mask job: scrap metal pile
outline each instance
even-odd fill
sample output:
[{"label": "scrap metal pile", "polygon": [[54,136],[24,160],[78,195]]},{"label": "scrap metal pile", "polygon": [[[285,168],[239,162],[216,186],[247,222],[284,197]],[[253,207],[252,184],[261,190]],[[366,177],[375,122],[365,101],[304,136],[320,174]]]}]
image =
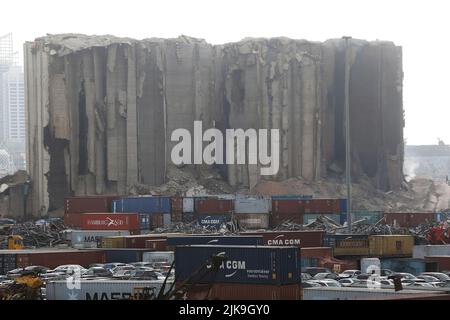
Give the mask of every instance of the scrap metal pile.
[{"label": "scrap metal pile", "polygon": [[0,243],[3,243],[11,235],[20,235],[23,239],[23,243],[25,247],[50,247],[65,243],[61,233],[66,228],[62,221],[56,220],[54,221],[48,221],[28,222],[11,225],[10,227],[1,231],[0,236]]},{"label": "scrap metal pile", "polygon": [[217,226],[207,225],[200,225],[196,220],[191,222],[183,222],[173,223],[166,227],[153,229],[150,233],[174,233],[197,234],[217,234],[228,235],[235,234],[239,231],[242,231],[236,223],[235,221],[227,222]]}]

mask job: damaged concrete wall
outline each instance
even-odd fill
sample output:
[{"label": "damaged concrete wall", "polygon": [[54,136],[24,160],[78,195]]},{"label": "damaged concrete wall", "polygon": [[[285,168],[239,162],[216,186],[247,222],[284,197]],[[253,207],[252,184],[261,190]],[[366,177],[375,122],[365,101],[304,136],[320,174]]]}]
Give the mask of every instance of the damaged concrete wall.
[{"label": "damaged concrete wall", "polygon": [[[221,169],[226,180],[235,188],[252,188],[262,179],[283,180],[294,176],[311,181],[324,178],[331,173],[342,173],[345,159],[344,120],[344,40],[332,40],[322,43],[283,38],[265,39],[246,39],[237,43],[213,46],[202,40],[183,36],[175,39],[147,39],[140,41],[107,36],[95,37],[80,35],[56,35],[40,38],[25,44],[29,170],[33,183],[33,211],[43,207],[50,210],[61,207],[64,196],[111,193],[126,194],[134,184],[159,185],[165,182],[172,146],[176,143],[169,140],[174,129],[183,128],[193,131],[194,120],[203,120],[203,131],[214,126],[223,131],[227,128],[280,129],[280,170],[276,176],[260,176],[258,165],[223,165]],[[370,176],[378,187],[385,190],[398,188],[402,182],[403,146],[402,71],[401,49],[392,43],[351,40],[352,58],[350,81],[351,134],[355,176],[364,175]]]}]

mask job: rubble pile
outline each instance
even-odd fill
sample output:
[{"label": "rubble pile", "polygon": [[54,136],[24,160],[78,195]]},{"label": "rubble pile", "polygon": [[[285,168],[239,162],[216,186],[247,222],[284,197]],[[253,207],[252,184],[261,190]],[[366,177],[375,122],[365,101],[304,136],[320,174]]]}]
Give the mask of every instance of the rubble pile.
[{"label": "rubble pile", "polygon": [[20,235],[23,239],[23,243],[25,247],[50,247],[61,244],[66,243],[61,234],[61,231],[67,229],[62,221],[56,220],[42,223],[28,222],[13,225],[7,229],[2,231],[0,235],[0,243],[7,239],[9,235]]}]

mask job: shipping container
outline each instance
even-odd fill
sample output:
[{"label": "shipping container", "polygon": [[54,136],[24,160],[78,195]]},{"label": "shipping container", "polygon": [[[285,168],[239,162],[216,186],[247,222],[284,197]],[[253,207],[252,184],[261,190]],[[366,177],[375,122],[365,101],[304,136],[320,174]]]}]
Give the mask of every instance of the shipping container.
[{"label": "shipping container", "polygon": [[339,200],[340,204],[340,210],[341,208],[340,212],[347,212],[348,203],[347,199],[341,199]]},{"label": "shipping container", "polygon": [[180,246],[176,248],[175,255],[175,259],[176,281],[182,281],[188,278],[214,255],[219,255],[225,258],[217,272],[211,272],[193,277],[192,283],[209,283],[213,281],[217,282],[238,283],[250,283],[271,284],[278,285],[300,283],[300,270],[299,249],[295,247],[244,246],[225,246],[203,245],[193,245],[191,246]]},{"label": "shipping container", "polygon": [[303,200],[301,201],[301,205],[304,209],[304,213],[337,213],[341,212],[341,203],[340,199],[314,199],[310,200]]},{"label": "shipping container", "polygon": [[207,235],[209,236],[196,235],[198,236],[193,235],[191,236],[177,236],[167,237],[167,245],[170,246],[200,245],[263,245],[263,237],[255,235],[256,236],[215,236]]},{"label": "shipping container", "polygon": [[384,213],[385,219],[385,223],[389,225],[393,225],[406,228],[416,227],[422,224],[426,224],[435,221],[435,213],[427,213]]},{"label": "shipping container", "polygon": [[278,285],[248,284],[230,283],[214,283],[212,286],[208,284],[197,284],[191,287],[187,293],[187,300],[266,300],[301,300],[302,296],[302,292],[300,284]]},{"label": "shipping container", "polygon": [[125,248],[125,237],[123,236],[115,236],[111,237],[103,237],[101,244],[101,247],[104,248]]},{"label": "shipping container", "polygon": [[234,205],[234,213],[255,214],[269,214],[271,211],[271,199],[268,197],[258,197],[254,196],[250,197],[243,197],[239,196],[241,197],[236,197]]},{"label": "shipping container", "polygon": [[324,236],[324,246],[328,246],[333,248],[334,256],[350,256],[369,255],[369,242],[368,235],[358,234],[329,234]]},{"label": "shipping container", "polygon": [[280,215],[286,216],[286,214],[295,214],[299,215],[304,212],[304,207],[301,205],[303,204],[302,200],[294,199],[279,199],[279,200],[272,198],[272,214],[275,215],[282,214]]},{"label": "shipping container", "polygon": [[413,248],[413,258],[422,259],[426,256],[450,256],[450,245],[415,245]]},{"label": "shipping container", "polygon": [[162,196],[142,196],[140,197],[132,197],[124,198],[117,200],[113,201],[113,212],[134,212],[152,214],[171,213],[171,198]]},{"label": "shipping container", "polygon": [[295,213],[291,213],[277,212],[273,211],[272,215],[270,217],[270,226],[274,228],[286,222],[289,222],[297,224],[303,224],[303,213],[299,212]]},{"label": "shipping container", "polygon": [[234,217],[242,228],[249,230],[261,229],[265,229],[269,228],[269,220],[270,216],[266,213],[250,213],[246,214],[242,213],[240,214],[235,214]]},{"label": "shipping container", "polygon": [[280,246],[294,246],[303,248],[312,247],[323,247],[323,239],[326,231],[318,230],[302,230],[300,231],[275,231],[253,232],[242,232],[241,235],[261,235],[264,239],[264,245],[273,246],[271,245]]},{"label": "shipping container", "polygon": [[316,219],[322,216],[327,217],[327,218],[332,220],[338,224],[340,224],[340,220],[341,218],[339,213],[323,213],[325,214],[319,213],[305,213],[303,216],[303,224],[306,225],[316,221]]},{"label": "shipping container", "polygon": [[333,251],[331,247],[310,247],[308,248],[301,248],[300,250],[300,254],[302,258],[321,258],[330,257],[330,259],[333,255]]},{"label": "shipping container", "polygon": [[362,273],[368,274],[372,274],[372,272],[374,269],[376,273],[378,269],[379,270],[382,269],[381,262],[379,258],[362,258],[360,261],[360,269]]},{"label": "shipping container", "polygon": [[81,215],[83,214],[77,213],[65,213],[64,216],[64,222],[65,226],[70,227],[80,227],[81,225]]},{"label": "shipping container", "polygon": [[112,201],[120,198],[120,196],[115,196],[107,195],[105,196],[87,196],[71,197],[65,198],[65,213],[84,213],[107,212],[112,212]]},{"label": "shipping container", "polygon": [[183,200],[183,213],[194,213],[194,198],[192,197],[184,197]]},{"label": "shipping container", "polygon": [[145,243],[145,248],[152,249],[156,251],[166,251],[168,250],[167,246],[167,242],[166,239],[153,239],[151,240],[146,240]]},{"label": "shipping container", "polygon": [[2,250],[1,255],[8,255],[3,259],[9,259],[8,265],[12,266],[15,258],[16,267],[21,268],[33,265],[41,265],[50,268],[54,268],[60,265],[69,264],[78,264],[86,267],[93,263],[105,263],[105,256],[102,251],[97,249],[93,250],[63,249],[26,249],[24,250]]},{"label": "shipping container", "polygon": [[179,233],[151,233],[153,234],[137,235],[124,237],[124,244],[125,248],[147,248],[146,245],[146,241],[151,240],[157,240],[164,239],[164,240],[169,236],[182,236],[185,234]]},{"label": "shipping container", "polygon": [[425,260],[421,259],[403,258],[387,258],[389,259],[383,258],[385,259],[381,259],[381,269],[388,269],[397,272],[401,272],[410,273],[416,276],[424,272],[433,272],[437,271],[438,265],[437,263],[429,262]]},{"label": "shipping container", "polygon": [[163,214],[163,227],[169,227],[171,223],[171,214],[169,213],[165,213],[167,214]]},{"label": "shipping container", "polygon": [[150,216],[147,214],[139,214],[140,224],[140,230],[150,230],[151,226],[150,221]]},{"label": "shipping container", "polygon": [[[372,225],[375,224],[383,218],[383,212],[379,211],[352,211],[352,222],[358,221],[363,219],[365,220],[364,224],[368,224]],[[347,215],[344,211],[340,216],[340,224],[344,224],[347,220]]]},{"label": "shipping container", "polygon": [[171,212],[183,212],[183,198],[181,197],[171,197]]},{"label": "shipping container", "polygon": [[170,264],[172,264],[175,258],[175,255],[173,251],[153,251],[151,252],[145,252],[143,255],[143,261],[146,262],[154,263],[159,262],[164,262]]},{"label": "shipping container", "polygon": [[233,212],[233,200],[220,199],[216,199],[212,198],[213,199],[195,199],[195,214],[225,214]]},{"label": "shipping container", "polygon": [[272,200],[300,200],[313,199],[313,196],[311,195],[273,195],[275,196],[271,196]]},{"label": "shipping container", "polygon": [[98,249],[103,251],[105,255],[106,263],[113,263],[117,262],[124,263],[143,262],[143,254],[146,252],[150,252],[153,250],[144,248],[145,249],[139,248],[101,248],[103,249]]},{"label": "shipping container", "polygon": [[[66,219],[70,215],[70,221],[75,222],[69,225],[77,227],[86,230],[140,230],[139,221],[139,214],[135,213],[82,213],[80,214],[74,213],[66,215]],[[75,220],[74,215],[77,215],[76,219]]]},{"label": "shipping container", "polygon": [[432,272],[434,271],[437,272],[447,271],[450,271],[450,255],[445,256],[441,256],[437,255],[435,256],[428,256],[424,257],[425,261],[428,263],[436,263],[436,270],[426,270]]},{"label": "shipping container", "polygon": [[226,223],[231,221],[231,214],[217,215],[202,214],[197,216],[197,222],[202,226],[206,226],[219,228],[222,224]]},{"label": "shipping container", "polygon": [[413,236],[407,235],[377,235],[375,236],[369,236],[369,254],[373,256],[410,256],[411,258],[414,244],[414,240]]},{"label": "shipping container", "polygon": [[318,266],[321,267],[326,268],[336,273],[341,273],[346,270],[353,270],[358,269],[358,264],[356,260],[347,260],[339,259],[332,257],[324,257],[320,259],[318,259]]},{"label": "shipping container", "polygon": [[71,246],[79,248],[94,248],[101,247],[103,237],[122,236],[129,235],[129,231],[119,230],[64,230],[64,238],[71,242]]},{"label": "shipping container", "polygon": [[150,230],[151,230],[164,227],[164,218],[163,214],[151,214],[150,216],[149,214],[150,222]]},{"label": "shipping container", "polygon": [[402,296],[406,295],[429,294],[444,294],[440,291],[406,289],[396,292],[392,289],[386,289],[382,288],[378,289],[367,288],[337,287],[315,287],[311,288],[303,288],[303,300],[365,300],[376,297]]},{"label": "shipping container", "polygon": [[[133,296],[136,299],[143,299],[138,292],[142,292],[141,288],[151,288],[151,291],[157,295],[161,289],[164,280],[137,280],[133,281],[125,280],[81,280],[79,289],[68,286],[66,281],[55,281],[47,282],[46,287],[46,296],[47,300],[126,300]],[[165,291],[166,293],[171,286],[172,282],[168,280]]]}]

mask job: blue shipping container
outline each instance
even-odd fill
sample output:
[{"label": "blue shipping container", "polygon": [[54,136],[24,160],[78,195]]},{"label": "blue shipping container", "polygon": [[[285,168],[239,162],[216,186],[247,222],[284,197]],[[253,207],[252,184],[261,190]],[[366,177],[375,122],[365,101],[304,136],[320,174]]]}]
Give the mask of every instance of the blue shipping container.
[{"label": "blue shipping container", "polygon": [[223,224],[231,221],[231,215],[199,215],[197,219],[198,223],[203,226],[219,227]]},{"label": "blue shipping container", "polygon": [[173,237],[168,237],[166,241],[167,245],[170,246],[199,245],[256,245],[264,245],[263,236],[175,236]]},{"label": "blue shipping container", "polygon": [[140,223],[140,230],[150,230],[150,219],[148,214],[141,214],[139,215]]},{"label": "blue shipping container", "polygon": [[112,207],[114,212],[134,212],[151,214],[154,213],[171,213],[171,202],[170,197],[163,197],[155,196],[153,197],[141,197],[125,198],[113,201]]},{"label": "blue shipping container", "polygon": [[340,206],[341,212],[346,212],[347,210],[347,199],[340,199]]},{"label": "blue shipping container", "polygon": [[396,258],[398,259],[381,259],[381,269],[388,269],[393,271],[398,272],[410,273],[414,275],[418,275],[423,272],[426,272],[426,261],[422,259]]},{"label": "blue shipping container", "polygon": [[206,272],[211,266],[207,265],[204,270],[200,271],[198,276],[194,276],[192,283],[208,283],[213,282],[264,284],[280,285],[300,283],[300,272],[299,249],[295,247],[250,246],[249,246],[181,246],[176,248],[175,255],[176,282],[185,280],[192,275],[206,262],[214,255],[222,255],[225,259],[217,272]]}]

